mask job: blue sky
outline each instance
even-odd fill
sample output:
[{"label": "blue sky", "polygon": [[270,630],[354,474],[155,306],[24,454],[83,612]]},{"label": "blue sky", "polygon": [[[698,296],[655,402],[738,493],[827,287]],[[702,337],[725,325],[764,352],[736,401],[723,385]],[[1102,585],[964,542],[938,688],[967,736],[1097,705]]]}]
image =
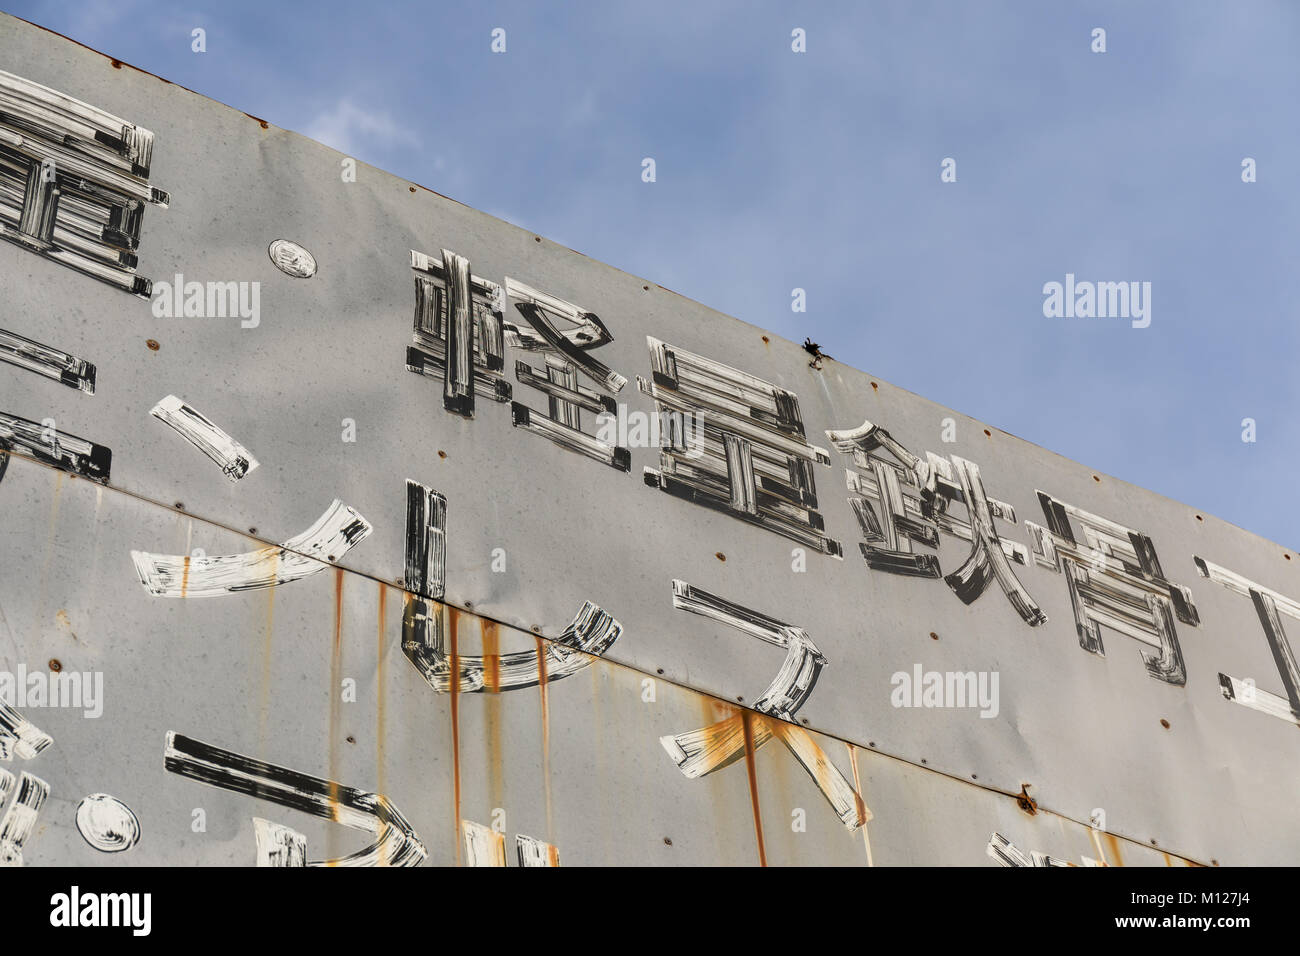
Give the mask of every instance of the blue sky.
[{"label": "blue sky", "polygon": [[[796,341],[810,334],[833,357],[1107,473],[1143,485],[1292,547],[1300,546],[1300,512],[1274,487],[1289,486],[1300,437],[1294,263],[1300,240],[1297,194],[1300,4],[1281,2],[1066,2],[677,3],[274,3],[227,0],[207,6],[128,0],[5,1],[4,9],[140,67]],[[1042,287],[1070,272],[1088,280],[1152,282],[1151,326],[1134,330],[1126,320],[1045,318]],[[942,158],[957,159],[957,183],[940,183]],[[791,288],[807,289],[807,313],[791,313]],[[506,29],[507,54],[490,53],[491,30]],[[1258,182],[1241,182],[1242,158],[1257,160]],[[640,181],[644,156],[656,158],[657,183]],[[206,29],[207,53],[190,51],[193,28]],[[1093,28],[1107,30],[1105,54],[1090,52]],[[807,31],[807,53],[790,51],[793,28]],[[1257,421],[1257,442],[1240,440],[1245,417]]]}]

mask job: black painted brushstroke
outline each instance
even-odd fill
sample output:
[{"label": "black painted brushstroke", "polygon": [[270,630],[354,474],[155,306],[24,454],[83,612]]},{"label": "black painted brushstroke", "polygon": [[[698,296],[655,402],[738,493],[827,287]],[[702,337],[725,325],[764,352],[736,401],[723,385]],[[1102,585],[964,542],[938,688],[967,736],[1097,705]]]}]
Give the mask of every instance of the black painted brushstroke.
[{"label": "black painted brushstroke", "polygon": [[47,428],[39,423],[5,413],[0,413],[0,444],[7,448],[26,452],[36,459],[60,469],[105,484],[109,481],[112,455],[111,449],[72,435]]}]

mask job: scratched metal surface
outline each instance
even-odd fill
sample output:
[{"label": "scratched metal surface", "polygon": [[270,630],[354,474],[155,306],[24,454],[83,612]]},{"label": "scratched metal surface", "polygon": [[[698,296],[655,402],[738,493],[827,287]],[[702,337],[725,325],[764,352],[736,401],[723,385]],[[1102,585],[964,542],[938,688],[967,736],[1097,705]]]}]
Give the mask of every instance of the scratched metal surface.
[{"label": "scratched metal surface", "polygon": [[[446,602],[554,639],[588,600],[624,624],[606,664],[553,685],[551,699],[571,727],[554,733],[553,824],[565,857],[633,862],[752,862],[754,848],[746,774],[734,766],[692,782],[675,770],[656,738],[701,722],[696,694],[666,691],[656,712],[616,699],[646,674],[729,701],[753,701],[776,674],[782,652],[672,605],[675,578],[806,630],[828,661],[799,718],[887,766],[877,797],[937,808],[897,829],[872,823],[878,862],[981,862],[988,831],[1017,823],[1012,842],[1050,842],[1040,815],[1025,819],[1006,796],[1027,783],[1042,807],[1081,824],[1102,807],[1110,832],[1206,863],[1295,863],[1300,849],[1294,724],[1223,699],[1220,671],[1284,692],[1250,599],[1197,576],[1194,554],[1289,596],[1300,596],[1300,564],[1278,546],[1188,507],[1110,478],[833,361],[814,371],[800,347],[442,197],[359,163],[357,182],[341,181],[340,154],[6,16],[0,20],[0,68],[69,94],[155,132],[151,184],[170,192],[170,208],[145,211],[137,273],[155,280],[260,281],[261,325],[241,330],[238,319],[155,318],[148,303],[9,243],[0,243],[5,328],[95,363],[99,377],[93,397],[11,365],[0,365],[0,409],[111,448],[111,509],[90,526],[51,516],[57,484],[17,454],[0,487],[5,517],[0,595],[16,658],[39,662],[63,635],[54,614],[64,608],[105,672],[147,665],[148,690],[118,698],[103,720],[58,728],[52,757],[89,792],[131,782],[148,836],[135,853],[143,861],[247,861],[247,799],[212,791],[202,799],[222,809],[228,843],[192,837],[182,816],[200,785],[161,773],[162,733],[191,726],[200,739],[325,777],[332,745],[325,695],[330,661],[332,571],[274,589],[274,625],[266,591],[194,602],[150,598],[135,578],[128,552],[249,551],[233,530],[272,544],[304,531],[336,497],[368,518],[374,532],[343,557],[349,662],[359,683],[373,685],[377,581],[403,580],[407,477],[447,497]],[[615,339],[593,354],[631,381],[616,398],[642,413],[655,407],[634,380],[651,374],[647,334],[795,392],[809,442],[830,451],[831,464],[813,466],[819,511],[844,560],[808,551],[806,573],[792,573],[792,540],[645,486],[642,470],[660,467],[658,449],[633,447],[625,474],[511,425],[510,407],[481,400],[472,422],[443,411],[441,382],[404,369],[415,301],[409,250],[437,256],[443,247],[469,258],[473,273],[503,285],[507,276],[597,312]],[[1135,640],[1105,630],[1105,657],[1081,649],[1064,576],[1029,562],[1014,572],[1050,620],[1029,628],[995,584],[968,607],[942,582],[868,569],[844,481],[848,461],[824,433],[876,421],[916,454],[959,455],[978,464],[990,496],[1015,506],[1019,522],[997,521],[1002,538],[1030,546],[1025,520],[1045,524],[1036,490],[1150,535],[1168,580],[1190,588],[1201,624],[1176,624],[1188,678],[1178,687],[1147,675]],[[447,704],[424,685],[389,638],[385,785],[404,813],[426,813],[431,855],[449,853]],[[917,665],[936,671],[998,671],[1002,700],[995,720],[966,709],[894,709],[889,676]],[[536,748],[538,707],[500,699],[517,830],[543,837]],[[253,452],[261,466],[237,483],[148,412],[167,394],[179,395]],[[810,796],[809,830],[828,828],[802,859],[856,863],[861,844]],[[371,727],[337,754],[340,777],[374,778],[373,719],[354,706],[341,720]],[[281,274],[266,253],[274,239],[298,241],[320,265],[310,280]],[[1027,847],[1076,859],[1088,848],[1087,827],[1061,822],[1073,845]],[[936,553],[945,574],[962,563],[970,546],[945,534]],[[544,410],[546,398],[516,380],[508,348],[505,373],[517,400]],[[583,776],[601,759],[608,792],[593,798]],[[63,509],[95,490],[80,478],[63,486]],[[400,591],[390,589],[388,626],[400,630]],[[356,443],[341,442],[342,419],[356,420]],[[945,417],[956,421],[956,442],[940,441]],[[507,556],[503,573],[491,569],[496,548]]]}]

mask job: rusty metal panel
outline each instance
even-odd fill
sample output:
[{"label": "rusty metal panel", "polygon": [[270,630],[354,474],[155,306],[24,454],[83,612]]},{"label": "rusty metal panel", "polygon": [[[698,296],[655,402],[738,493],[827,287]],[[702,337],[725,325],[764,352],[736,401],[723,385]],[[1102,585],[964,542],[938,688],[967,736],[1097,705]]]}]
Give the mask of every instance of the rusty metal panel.
[{"label": "rusty metal panel", "polygon": [[[980,865],[995,832],[1026,854],[1039,853],[1079,865],[1089,860],[1119,864],[1184,862],[1046,811],[1028,815],[1014,797],[753,713],[754,754],[695,780],[673,769],[660,739],[750,713],[744,709],[600,658],[583,655],[582,669],[542,686],[506,687],[502,675],[515,654],[536,658],[542,638],[446,608],[461,668],[483,659],[485,680],[479,690],[437,693],[402,654],[404,610],[415,598],[393,586],[337,567],[292,584],[224,598],[167,601],[144,592],[124,554],[142,541],[183,551],[240,552],[257,548],[259,541],[14,456],[3,480],[10,515],[0,545],[15,567],[32,569],[28,586],[5,592],[4,645],[33,671],[103,675],[97,715],[75,708],[35,707],[22,712],[53,744],[12,764],[48,783],[49,793],[23,855],[28,863],[251,865],[264,844],[256,819],[301,833],[309,860],[345,858],[366,846],[367,836],[264,797],[204,783],[167,766],[165,755],[191,753],[183,738],[386,798],[408,821],[429,861],[468,863],[461,829],[466,821],[504,834],[512,866],[518,833],[555,847],[565,865],[841,865]],[[144,832],[128,856],[114,857],[87,845],[75,823],[76,809],[89,792],[110,794],[134,811]],[[776,726],[804,736],[854,783],[863,800],[850,829],[839,820],[813,778],[777,740],[760,741]],[[355,701],[339,694],[347,680],[355,681]],[[200,810],[205,832],[192,832]]]},{"label": "rusty metal panel", "polygon": [[[13,451],[0,483],[4,663],[104,675],[103,716],[61,708],[16,708],[54,743],[0,731],[9,767],[50,784],[21,855],[32,862],[237,863],[374,857],[347,827],[370,831],[380,859],[551,861],[654,864],[757,863],[807,863],[886,864],[1060,861],[1290,863],[1300,845],[1291,747],[1300,706],[1284,620],[1300,610],[1299,561],[1282,548],[1161,496],[1122,483],[833,361],[815,368],[802,348],[363,164],[349,182],[341,154],[8,17],[0,21],[6,99],[0,105],[0,164],[10,186],[0,259],[7,306],[0,330],[0,439]],[[928,706],[915,674],[972,675],[992,698],[983,706]],[[450,692],[452,626],[485,673],[519,677],[522,687]],[[79,801],[101,791],[130,808],[143,833],[127,854],[100,856],[78,834],[77,819],[119,838],[130,821],[114,803]],[[694,778],[691,747],[704,743],[735,761]],[[530,652],[558,678],[529,684]],[[500,649],[478,647],[481,619]],[[1036,814],[1016,802],[1027,784]]]}]

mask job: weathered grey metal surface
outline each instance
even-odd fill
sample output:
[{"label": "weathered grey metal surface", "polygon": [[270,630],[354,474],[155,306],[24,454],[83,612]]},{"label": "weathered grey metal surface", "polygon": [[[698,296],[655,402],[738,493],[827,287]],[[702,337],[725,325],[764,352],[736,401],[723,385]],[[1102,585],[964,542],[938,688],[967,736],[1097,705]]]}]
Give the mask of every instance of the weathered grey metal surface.
[{"label": "weathered grey metal surface", "polygon": [[[364,842],[345,828],[163,771],[162,757],[168,731],[360,789],[383,792],[410,821],[435,864],[457,861],[457,818],[534,836],[558,847],[563,864],[752,865],[760,858],[745,760],[694,781],[672,767],[657,739],[740,712],[724,703],[599,658],[578,674],[539,688],[457,695],[454,732],[451,695],[435,693],[401,654],[403,591],[352,572],[330,570],[287,586],[216,599],[164,601],[145,594],[123,554],[141,539],[182,551],[201,542],[215,554],[250,550],[256,541],[15,456],[3,481],[7,520],[0,536],[6,567],[26,569],[22,587],[5,587],[0,650],[36,669],[57,658],[65,672],[104,673],[104,714],[89,720],[76,710],[47,708],[24,712],[55,744],[37,756],[8,766],[38,774],[52,789],[24,855],[30,864],[251,864],[255,856],[252,817],[261,816],[304,832],[312,858],[343,855]],[[1092,835],[1088,827],[1044,811],[1030,817],[1009,797],[817,734],[827,755],[847,771],[856,760],[865,802],[874,816],[864,834],[845,830],[792,756],[770,742],[755,753],[758,810],[767,861],[775,864],[864,865],[870,851],[874,864],[988,864],[984,847],[995,830],[1021,848],[1080,863],[1084,858],[1129,864],[1182,863],[1145,846]],[[129,854],[107,857],[83,843],[73,823],[77,803],[90,792],[111,792],[139,815],[144,838]],[[458,627],[460,655],[533,650],[536,637],[501,627],[485,648],[480,620],[462,613]],[[357,681],[357,702],[336,704],[341,677]],[[195,807],[206,813],[206,833],[190,832]],[[805,813],[807,832],[791,830],[796,809]],[[644,700],[646,679],[654,685],[654,701]]]},{"label": "weathered grey metal surface", "polygon": [[[436,694],[401,654],[402,593],[389,586],[381,644],[377,598],[382,587],[404,581],[407,478],[440,492],[446,499],[446,603],[556,639],[587,600],[613,614],[624,632],[595,666],[551,685],[550,774],[542,772],[541,713],[536,690],[461,697],[462,819],[506,808],[508,828],[558,845],[565,862],[748,863],[756,859],[745,762],[688,780],[657,741],[712,721],[705,695],[753,703],[781,666],[782,651],[672,604],[675,579],[805,630],[827,661],[797,721],[837,739],[822,748],[849,774],[847,740],[857,746],[875,863],[985,863],[984,846],[995,829],[1021,848],[1075,860],[1098,856],[1087,824],[1099,807],[1108,831],[1204,863],[1294,863],[1300,849],[1294,723],[1224,699],[1220,674],[1256,680],[1260,689],[1286,695],[1250,598],[1198,576],[1194,555],[1300,599],[1300,562],[1282,548],[1184,506],[1106,477],[874,378],[830,361],[819,371],[807,353],[759,330],[374,169],[359,165],[356,182],[343,181],[343,156],[11,18],[0,19],[0,67],[154,131],[151,182],[171,195],[143,215],[137,274],[157,282],[260,282],[260,323],[243,329],[238,318],[157,318],[151,304],[11,243],[0,243],[6,309],[0,327],[95,364],[94,395],[0,363],[0,410],[112,449],[107,490],[27,461],[19,447],[0,486],[4,657],[33,667],[55,656],[77,671],[103,670],[105,715],[96,721],[49,709],[24,713],[57,741],[32,762],[53,790],[25,854],[33,862],[252,862],[250,816],[278,820],[277,809],[165,772],[163,734],[173,732],[364,790],[382,790],[409,818],[436,863],[454,860],[452,747],[448,695]],[[644,469],[662,470],[659,448],[631,447],[627,474],[513,425],[510,406],[481,399],[471,421],[444,410],[441,379],[407,372],[415,303],[410,251],[467,256],[473,274],[504,286],[508,277],[597,313],[614,340],[590,354],[629,380],[615,398],[631,411],[653,412],[635,379],[651,377],[650,337],[745,372],[795,394],[808,443],[830,453],[810,466],[826,536],[840,543],[843,559],[805,548],[806,571],[796,571],[798,541],[716,510],[663,493],[644,482]],[[976,463],[989,497],[1015,507],[1016,521],[995,518],[997,534],[1026,548],[1027,563],[1010,567],[1049,620],[1031,628],[995,583],[967,606],[942,579],[903,576],[867,566],[844,477],[854,465],[826,436],[870,419],[924,459],[927,451]],[[1027,523],[1049,524],[1037,492],[1149,536],[1168,583],[1187,587],[1200,624],[1173,619],[1186,673],[1185,685],[1148,673],[1139,649],[1149,646],[1104,627],[1105,657],[1081,648],[1065,574],[1036,564]],[[230,554],[284,541],[308,528],[336,498],[365,516],[374,529],[329,571],[270,590],[179,600],[150,596],[137,579],[130,551]],[[848,833],[784,748],[758,750],[759,802],[771,861],[860,863],[866,859],[861,835]],[[1000,713],[984,720],[974,709],[899,709],[891,705],[891,674],[923,670],[1000,674]],[[257,457],[259,465],[237,482],[150,412],[166,395],[180,396]],[[145,838],[127,854],[100,858],[69,829],[76,804],[86,794],[105,791],[124,800],[139,815]],[[358,703],[330,700],[335,588],[341,589],[343,668],[360,687]],[[300,243],[318,270],[309,279],[283,273],[267,254],[276,239]],[[544,364],[537,354],[508,346],[502,378],[544,418],[546,396],[519,381],[514,361]],[[306,816],[283,810],[313,848],[353,846]],[[937,550],[945,575],[966,559],[970,543],[941,533]],[[1030,792],[1049,811],[1030,818],[1006,794]],[[209,809],[208,834],[189,831],[189,808]],[[789,809],[807,807],[808,833],[791,834]],[[1124,850],[1124,860],[1161,862],[1159,850]],[[643,678],[657,679],[657,704],[641,701]],[[1014,370],[990,369],[990,384],[1014,379]],[[341,441],[345,418],[356,422],[356,442]]]}]

